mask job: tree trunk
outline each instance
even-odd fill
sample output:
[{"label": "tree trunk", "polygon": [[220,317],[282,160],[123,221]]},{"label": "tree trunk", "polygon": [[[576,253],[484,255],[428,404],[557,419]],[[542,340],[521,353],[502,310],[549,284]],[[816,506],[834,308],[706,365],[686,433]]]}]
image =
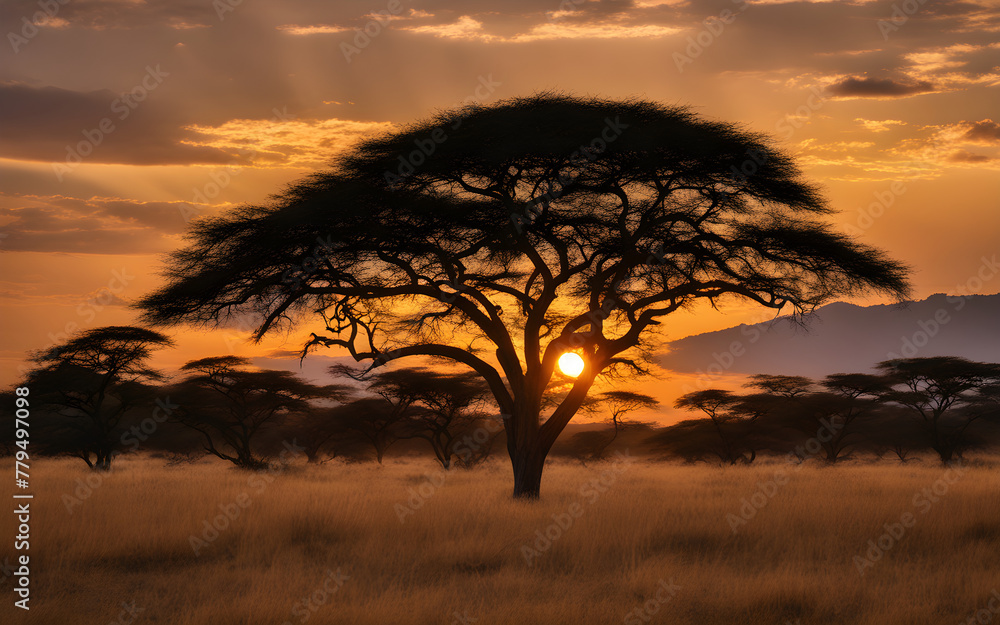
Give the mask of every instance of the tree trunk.
[{"label": "tree trunk", "polygon": [[514,484],[513,497],[517,499],[538,499],[540,495],[540,486],[546,453],[538,453],[534,448],[516,450],[512,462],[514,477]]},{"label": "tree trunk", "polygon": [[103,451],[95,452],[96,459],[92,469],[96,471],[109,471],[111,463],[111,454]]},{"label": "tree trunk", "polygon": [[942,464],[949,465],[953,462],[954,456],[954,446],[939,444],[933,447],[934,449],[939,455]]}]

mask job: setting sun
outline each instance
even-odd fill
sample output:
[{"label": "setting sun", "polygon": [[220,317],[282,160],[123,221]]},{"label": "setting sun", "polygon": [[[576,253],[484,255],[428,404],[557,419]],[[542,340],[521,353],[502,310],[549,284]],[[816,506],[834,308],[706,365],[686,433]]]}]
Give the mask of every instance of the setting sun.
[{"label": "setting sun", "polygon": [[582,372],[585,365],[584,361],[578,353],[568,352],[559,357],[558,364],[560,371],[566,375],[572,377],[578,377]]}]

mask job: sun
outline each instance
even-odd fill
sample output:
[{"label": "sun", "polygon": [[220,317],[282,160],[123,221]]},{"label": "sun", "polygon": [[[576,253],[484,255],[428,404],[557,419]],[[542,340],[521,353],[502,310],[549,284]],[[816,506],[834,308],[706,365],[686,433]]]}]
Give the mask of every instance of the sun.
[{"label": "sun", "polygon": [[572,352],[566,352],[559,357],[558,364],[559,368],[562,373],[568,376],[575,378],[581,374],[585,365],[584,361],[579,354]]}]

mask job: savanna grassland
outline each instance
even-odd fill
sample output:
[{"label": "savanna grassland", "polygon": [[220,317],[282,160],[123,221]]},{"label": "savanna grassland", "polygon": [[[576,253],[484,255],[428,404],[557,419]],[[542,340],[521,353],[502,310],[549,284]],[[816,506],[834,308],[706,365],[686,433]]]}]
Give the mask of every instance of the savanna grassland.
[{"label": "savanna grassland", "polygon": [[[509,623],[570,624],[591,623],[936,625],[967,622],[1000,588],[1000,467],[991,462],[972,463],[959,475],[931,462],[823,465],[775,462],[726,468],[645,462],[593,464],[553,463],[547,467],[540,502],[512,501],[508,466],[501,462],[445,475],[428,460],[396,460],[381,467],[371,464],[290,465],[275,475],[249,474],[212,461],[168,466],[156,457],[125,457],[90,494],[77,483],[91,475],[79,460],[43,460],[34,467],[31,539],[32,595],[30,614],[12,607],[11,578],[4,578],[3,623],[168,623],[172,625],[317,623],[387,624]],[[857,559],[884,533],[887,522],[903,535],[861,576]],[[9,512],[3,522],[4,556],[10,556],[14,529]],[[214,539],[205,523],[239,509]],[[5,460],[4,472],[13,475],[12,461]],[[900,521],[912,513],[910,528]]]}]

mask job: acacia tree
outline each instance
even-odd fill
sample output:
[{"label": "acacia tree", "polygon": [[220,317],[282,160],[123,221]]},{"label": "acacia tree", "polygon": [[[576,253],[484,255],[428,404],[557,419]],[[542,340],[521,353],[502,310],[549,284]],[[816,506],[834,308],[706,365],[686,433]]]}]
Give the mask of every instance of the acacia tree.
[{"label": "acacia tree", "polygon": [[622,390],[613,390],[600,393],[592,402],[585,403],[581,408],[586,411],[596,413],[605,410],[608,416],[607,421],[611,426],[611,433],[600,431],[587,431],[578,433],[573,437],[575,446],[587,460],[601,460],[609,447],[617,438],[620,432],[638,424],[625,419],[627,414],[644,409],[652,409],[659,405],[658,400],[646,394]]},{"label": "acacia tree", "polygon": [[[702,120],[686,109],[638,100],[613,101],[545,94],[448,112],[357,145],[327,170],[291,187],[266,206],[243,206],[226,215],[194,222],[189,245],[173,254],[166,271],[167,284],[140,302],[149,323],[224,323],[234,315],[254,315],[257,338],[289,322],[320,321],[305,348],[338,347],[374,368],[400,358],[433,356],[466,365],[486,380],[503,415],[516,497],[538,497],[545,458],[559,434],[578,411],[599,374],[640,364],[641,349],[666,316],[701,299],[740,298],[773,308],[805,313],[834,297],[872,292],[902,298],[908,291],[905,267],[877,250],[854,241],[826,222],[831,210],[815,187],[803,181],[791,158],[774,147],[767,138],[726,123]],[[560,355],[569,350],[580,353],[586,364],[560,403],[545,409]]]},{"label": "acacia tree", "polygon": [[422,438],[428,441],[437,459],[447,471],[451,466],[457,440],[463,435],[468,435],[486,416],[482,411],[490,395],[489,389],[479,375],[474,372],[466,372],[455,374],[431,371],[424,369],[404,369],[391,372],[401,374],[393,379],[394,383],[406,393],[411,391],[419,407],[408,419],[408,437]]},{"label": "acacia tree", "polygon": [[[859,433],[855,428],[858,421],[871,415],[878,406],[876,401],[880,393],[886,390],[885,381],[882,376],[867,374],[847,374],[839,373],[826,376],[819,384],[827,391],[814,393],[807,396],[803,409],[811,423],[809,432],[809,436],[815,436],[822,446],[828,462],[835,463],[847,454]],[[824,435],[818,435],[822,428]]]},{"label": "acacia tree", "polygon": [[382,464],[387,449],[403,437],[402,427],[409,408],[409,403],[395,403],[382,397],[364,397],[336,407],[330,410],[327,417],[341,430],[355,434],[366,443],[370,444],[375,452],[377,463]]},{"label": "acacia tree", "polygon": [[750,465],[756,457],[756,450],[749,445],[744,426],[752,423],[771,410],[772,398],[762,394],[739,395],[727,390],[719,389],[706,389],[685,394],[675,401],[675,408],[701,411],[709,418],[719,438],[720,448],[715,453],[723,463],[734,465],[739,461]]},{"label": "acacia tree", "polygon": [[176,421],[203,434],[205,451],[241,468],[257,470],[268,467],[268,463],[255,448],[255,438],[262,430],[274,425],[291,413],[311,410],[310,400],[318,398],[337,399],[341,397],[342,387],[323,387],[301,380],[291,372],[282,370],[252,370],[248,359],[235,356],[220,356],[193,360],[182,366],[181,371],[191,372],[176,388],[181,408],[173,415]]},{"label": "acacia tree", "polygon": [[346,435],[349,431],[337,417],[336,409],[344,404],[336,406],[318,407],[290,414],[284,421],[283,429],[289,438],[294,438],[303,450],[309,464],[320,464],[337,457],[338,452],[346,442]]},{"label": "acacia tree", "polygon": [[172,340],[158,332],[144,328],[129,326],[106,326],[85,331],[65,343],[37,352],[32,359],[37,366],[28,374],[27,384],[31,389],[38,406],[47,408],[55,414],[55,421],[46,436],[48,451],[81,458],[93,470],[109,470],[120,445],[121,433],[118,426],[126,412],[151,397],[150,385],[163,379],[163,375],[146,364],[153,350],[172,345]]},{"label": "acacia tree", "polygon": [[795,399],[809,393],[814,384],[812,380],[803,376],[764,374],[755,374],[750,376],[748,381],[744,386],[750,388],[755,388],[770,395],[787,399]]},{"label": "acacia tree", "polygon": [[884,376],[886,388],[879,396],[882,401],[904,407],[920,424],[930,446],[937,452],[942,463],[951,463],[956,455],[961,457],[967,430],[975,422],[994,413],[996,409],[995,397],[1000,386],[1000,364],[977,362],[958,357],[924,357],[887,360],[878,364],[877,368]]}]

